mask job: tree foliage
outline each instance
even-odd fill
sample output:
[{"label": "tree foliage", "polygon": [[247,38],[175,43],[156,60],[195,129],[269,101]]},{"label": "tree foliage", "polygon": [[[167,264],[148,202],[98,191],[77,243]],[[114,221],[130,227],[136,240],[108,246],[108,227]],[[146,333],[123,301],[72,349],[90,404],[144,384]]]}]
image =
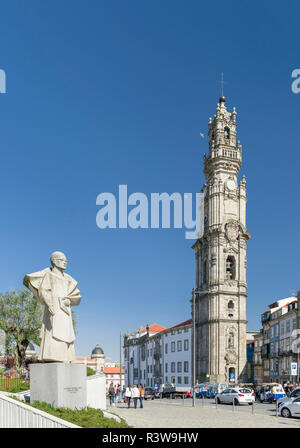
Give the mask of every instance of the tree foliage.
[{"label": "tree foliage", "polygon": [[92,376],[96,374],[96,371],[93,369],[87,366],[87,371],[86,369],[87,376]]},{"label": "tree foliage", "polygon": [[39,336],[42,323],[42,305],[33,297],[32,293],[24,289],[19,290],[15,290],[4,294],[0,294],[0,329],[2,329],[6,332],[7,341],[14,342],[15,348],[15,361],[17,368],[24,364],[25,360],[25,351],[30,341],[31,341],[38,345],[40,344],[40,338]]}]

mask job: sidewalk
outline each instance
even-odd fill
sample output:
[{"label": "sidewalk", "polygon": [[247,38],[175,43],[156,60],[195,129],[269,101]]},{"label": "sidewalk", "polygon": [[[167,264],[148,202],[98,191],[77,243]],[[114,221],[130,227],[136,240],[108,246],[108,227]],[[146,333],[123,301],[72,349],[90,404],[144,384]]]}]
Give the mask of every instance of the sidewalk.
[{"label": "sidewalk", "polygon": [[198,408],[186,407],[172,406],[157,402],[146,402],[143,409],[138,408],[134,409],[132,406],[129,410],[125,404],[119,404],[110,411],[125,419],[128,424],[137,428],[296,428],[300,428],[300,420],[292,419],[285,419],[281,417],[274,417],[260,414],[254,415],[236,410],[232,412],[204,407],[196,407]]}]

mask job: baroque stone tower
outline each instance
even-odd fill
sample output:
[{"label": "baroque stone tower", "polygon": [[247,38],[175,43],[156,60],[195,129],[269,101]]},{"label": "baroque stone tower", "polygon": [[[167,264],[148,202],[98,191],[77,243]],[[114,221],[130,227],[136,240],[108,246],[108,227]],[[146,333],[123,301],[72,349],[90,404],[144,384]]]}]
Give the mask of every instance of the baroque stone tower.
[{"label": "baroque stone tower", "polygon": [[246,251],[247,241],[250,236],[246,229],[246,186],[245,176],[238,185],[238,173],[241,166],[242,154],[242,148],[240,142],[236,140],[236,109],[231,114],[226,108],[224,95],[219,101],[213,120],[209,119],[209,152],[207,157],[204,153],[204,172],[207,182],[203,187],[204,199],[204,227],[202,236],[197,240],[193,247],[196,258],[196,278],[195,301],[196,329],[196,380],[203,381],[230,382],[234,383],[244,378],[246,363],[246,299],[247,295],[246,270]]}]

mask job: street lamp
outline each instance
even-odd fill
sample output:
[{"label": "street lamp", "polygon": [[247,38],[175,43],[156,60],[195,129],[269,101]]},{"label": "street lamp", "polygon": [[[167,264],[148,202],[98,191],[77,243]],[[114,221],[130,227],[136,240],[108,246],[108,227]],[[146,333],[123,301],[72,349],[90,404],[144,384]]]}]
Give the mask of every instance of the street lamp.
[{"label": "street lamp", "polygon": [[192,294],[192,298],[193,314],[192,312],[193,318],[193,355],[192,353],[193,359],[193,372],[192,376],[193,384],[193,402],[192,406],[195,407],[195,385],[196,369],[195,362],[196,364],[196,359],[195,352],[196,354],[195,345],[195,327],[196,329],[195,322],[195,318],[196,320],[195,313],[195,291],[193,287]]},{"label": "street lamp", "polygon": [[120,331],[120,390],[122,393],[122,334]]}]

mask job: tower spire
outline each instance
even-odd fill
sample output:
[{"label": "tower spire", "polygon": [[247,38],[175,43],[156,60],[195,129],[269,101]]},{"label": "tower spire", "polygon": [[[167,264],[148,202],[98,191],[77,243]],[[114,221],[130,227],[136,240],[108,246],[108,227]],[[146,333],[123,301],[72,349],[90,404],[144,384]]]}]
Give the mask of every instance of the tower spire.
[{"label": "tower spire", "polygon": [[[235,107],[231,113],[225,105],[225,97],[221,96],[213,119],[209,119],[209,152],[204,157],[204,173],[207,180],[204,189],[203,209],[204,219],[203,234],[194,245],[196,264],[195,316],[196,379],[201,383],[209,375],[211,381],[218,383],[236,383],[243,380],[247,373],[245,369],[246,361],[246,308],[247,286],[246,280],[247,242],[250,236],[246,229],[246,190],[245,179],[238,185],[238,174],[241,166],[242,148],[237,138],[236,128],[237,124]],[[221,81],[222,93],[224,95],[224,78],[222,73]]]},{"label": "tower spire", "polygon": [[221,81],[219,81],[219,82],[221,86],[221,96],[219,100],[220,103],[225,103],[224,88],[224,84],[226,84],[224,80],[224,74],[225,73],[221,72]]}]

